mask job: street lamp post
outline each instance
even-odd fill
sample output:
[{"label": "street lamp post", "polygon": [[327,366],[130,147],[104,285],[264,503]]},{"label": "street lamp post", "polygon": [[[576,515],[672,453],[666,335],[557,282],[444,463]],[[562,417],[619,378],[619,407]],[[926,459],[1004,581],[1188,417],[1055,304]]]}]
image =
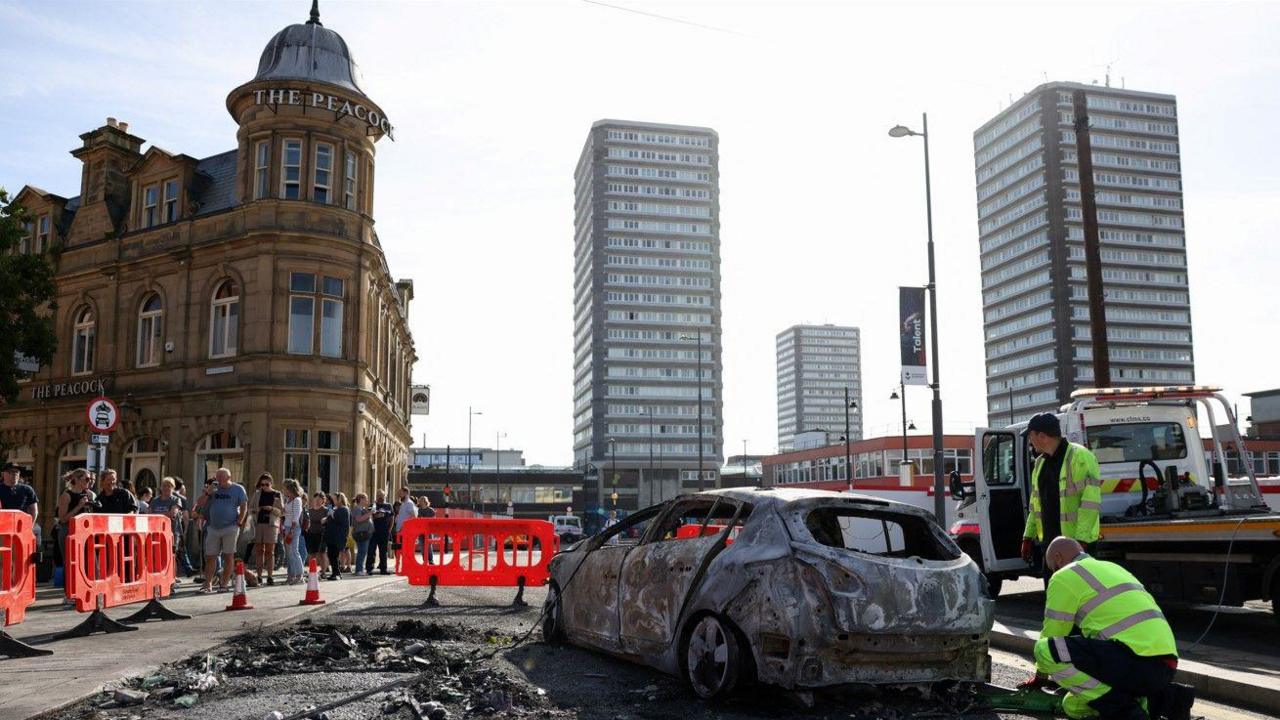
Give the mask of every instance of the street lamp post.
[{"label": "street lamp post", "polygon": [[[697,487],[698,491],[702,492],[704,488],[703,465],[703,384],[702,361],[702,333],[700,329],[696,335],[697,349],[697,399],[698,403],[697,410],[698,436],[698,464]],[[686,341],[692,338],[686,335],[681,335],[680,339]]]},{"label": "street lamp post", "polygon": [[472,466],[473,462],[472,453],[472,418],[476,415],[481,415],[483,411],[474,411],[470,405],[468,408],[468,443],[467,466],[467,476],[468,498],[470,507],[474,512],[475,506],[475,501],[472,483]]},{"label": "street lamp post", "polygon": [[608,443],[611,456],[611,474],[612,496],[614,500],[614,505],[616,509],[617,485],[618,477],[616,467],[616,440],[613,438],[609,438]]},{"label": "street lamp post", "polygon": [[856,402],[849,401],[849,390],[847,384],[844,388],[845,440],[845,449],[847,490],[852,493],[853,487],[853,478],[851,458],[851,440],[850,417],[850,409],[856,406]]},{"label": "street lamp post", "polygon": [[500,441],[504,434],[495,430],[495,457],[496,469],[495,476],[497,488],[496,491],[496,501],[501,506],[501,468]]},{"label": "street lamp post", "polygon": [[896,390],[891,394],[890,399],[901,399],[902,427],[902,442],[903,454],[902,463],[908,462],[908,443],[907,436],[908,424],[906,411],[905,392],[905,383],[900,382],[901,397]]},{"label": "street lamp post", "polygon": [[[653,416],[652,405],[645,414],[648,416],[649,434],[649,445],[648,449],[649,459],[648,481],[649,489],[649,505],[653,505],[654,460],[653,448],[654,438]],[[637,488],[637,496],[639,499],[639,488]]]},{"label": "street lamp post", "polygon": [[932,350],[932,419],[933,431],[935,518],[938,523],[945,525],[946,519],[943,448],[942,439],[942,405],[940,390],[936,273],[932,227],[931,189],[927,120],[927,113],[922,113],[922,131],[918,133],[899,124],[888,131],[891,137],[919,136],[923,138],[924,150],[927,225],[928,283],[930,302],[930,330]]}]

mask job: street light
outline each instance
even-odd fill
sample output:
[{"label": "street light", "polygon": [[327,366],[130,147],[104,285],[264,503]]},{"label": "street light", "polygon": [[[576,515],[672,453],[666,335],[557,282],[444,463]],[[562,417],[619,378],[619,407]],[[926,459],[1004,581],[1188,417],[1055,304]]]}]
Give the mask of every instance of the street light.
[{"label": "street light", "polygon": [[[651,406],[643,415],[647,416],[649,428],[649,446],[648,448],[649,460],[648,483],[649,487],[649,505],[653,505],[654,460],[654,456],[653,452],[654,446],[654,428],[653,424],[654,418]],[[640,493],[640,489],[637,485],[637,504],[639,504]]]},{"label": "street light", "polygon": [[501,493],[501,469],[500,440],[507,434],[495,431],[495,442],[496,482],[497,486],[496,495],[496,500],[500,505],[502,500]]},{"label": "street light", "polygon": [[847,385],[844,388],[845,439],[846,470],[847,490],[852,493],[853,488],[853,480],[851,456],[850,409],[858,407],[856,401],[851,402],[849,398],[849,389]]},{"label": "street light", "polygon": [[896,138],[918,136],[923,137],[924,153],[927,228],[928,277],[930,328],[932,351],[932,417],[933,433],[935,516],[937,523],[946,525],[945,503],[946,489],[943,478],[942,407],[940,388],[936,278],[932,226],[931,189],[927,121],[927,113],[922,113],[922,131],[916,132],[902,125],[897,125],[889,130],[889,136]]},{"label": "street light", "polygon": [[[897,390],[893,391],[890,397],[891,400],[901,399],[902,424],[903,432],[902,443],[903,441],[903,454],[902,463],[908,462],[908,447],[907,434],[908,424],[906,412],[905,383],[900,382],[901,396]],[[915,429],[913,423],[910,429]]]},{"label": "street light", "polygon": [[616,440],[612,437],[608,439],[608,444],[611,456],[611,466],[612,497],[616,509],[617,487],[617,483],[618,479],[616,467]]},{"label": "street light", "polygon": [[468,408],[468,442],[467,465],[467,481],[469,504],[473,511],[475,508],[475,503],[472,482],[472,418],[476,415],[483,415],[482,411],[474,411],[470,405]]},{"label": "street light", "polygon": [[[696,335],[697,349],[697,387],[698,403],[697,412],[698,434],[698,465],[697,488],[701,493],[704,489],[703,466],[703,395],[702,384],[703,380],[702,365],[702,334],[700,330]],[[682,334],[680,340],[687,341],[695,338]]]}]

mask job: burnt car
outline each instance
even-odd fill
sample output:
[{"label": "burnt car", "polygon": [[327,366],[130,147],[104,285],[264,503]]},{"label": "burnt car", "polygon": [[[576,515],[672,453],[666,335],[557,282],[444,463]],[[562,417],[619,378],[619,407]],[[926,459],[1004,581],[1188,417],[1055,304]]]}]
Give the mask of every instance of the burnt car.
[{"label": "burnt car", "polygon": [[979,569],[924,511],[912,506],[855,494],[802,489],[736,488],[684,495],[635,513],[619,523],[563,551],[552,560],[542,631],[545,639],[600,650],[684,678],[702,699],[723,697],[745,682],[757,681],[799,691],[854,684],[901,685],[989,680],[988,633],[993,623],[993,603]]}]

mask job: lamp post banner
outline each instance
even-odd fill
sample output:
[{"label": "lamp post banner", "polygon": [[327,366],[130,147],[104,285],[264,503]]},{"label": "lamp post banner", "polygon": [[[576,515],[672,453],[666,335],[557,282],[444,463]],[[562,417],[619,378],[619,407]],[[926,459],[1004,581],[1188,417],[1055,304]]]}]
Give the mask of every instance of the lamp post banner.
[{"label": "lamp post banner", "polygon": [[900,287],[900,320],[899,327],[900,335],[902,384],[928,386],[926,370],[927,360],[924,332],[925,302],[925,289],[918,287]]}]

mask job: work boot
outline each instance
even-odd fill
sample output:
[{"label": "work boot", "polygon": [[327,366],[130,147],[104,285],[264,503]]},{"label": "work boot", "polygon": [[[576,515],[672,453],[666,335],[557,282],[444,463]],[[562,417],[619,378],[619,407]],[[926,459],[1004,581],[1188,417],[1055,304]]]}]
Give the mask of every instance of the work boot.
[{"label": "work boot", "polygon": [[1164,691],[1157,717],[1161,720],[1189,720],[1195,697],[1195,689],[1191,686],[1178,683],[1170,683]]}]

